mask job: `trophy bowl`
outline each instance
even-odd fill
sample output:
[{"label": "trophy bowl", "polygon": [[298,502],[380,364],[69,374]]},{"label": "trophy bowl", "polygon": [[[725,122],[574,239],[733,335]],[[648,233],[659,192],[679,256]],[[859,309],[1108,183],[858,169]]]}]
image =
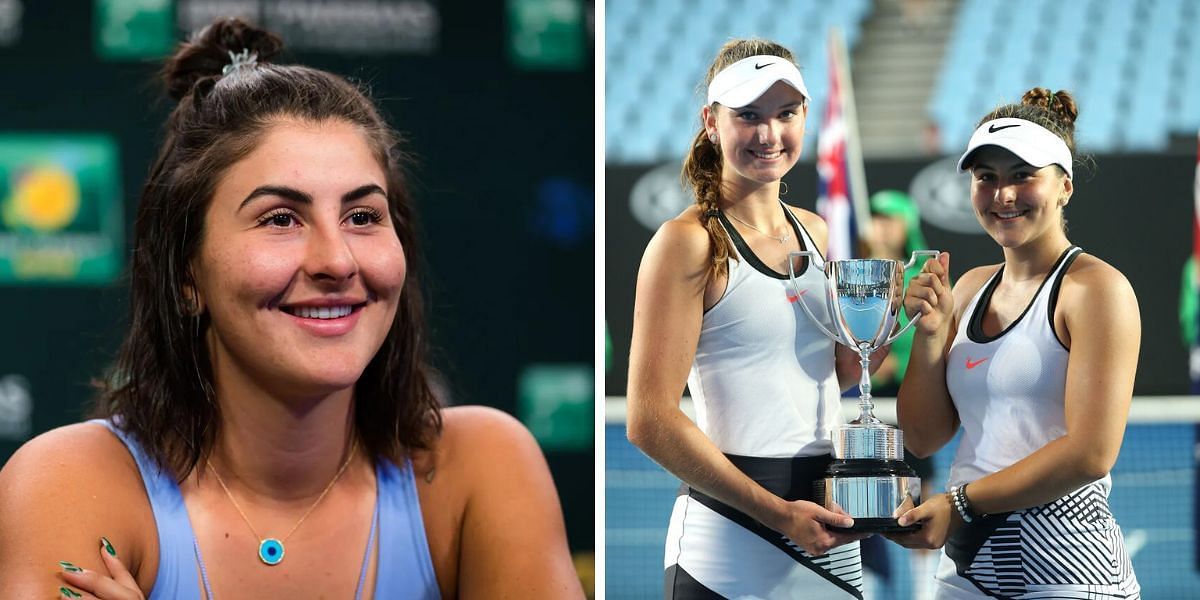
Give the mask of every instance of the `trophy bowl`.
[{"label": "trophy bowl", "polygon": [[[899,428],[884,423],[874,416],[869,372],[870,354],[895,340],[919,319],[919,314],[893,335],[904,295],[903,272],[922,255],[936,256],[938,251],[915,251],[907,264],[897,260],[877,259],[860,259],[825,261],[823,269],[826,282],[824,300],[833,328],[826,328],[802,299],[798,303],[820,331],[833,340],[858,351],[862,371],[860,382],[860,414],[858,418],[831,431],[833,461],[815,485],[815,496],[824,507],[848,513],[856,522],[849,530],[857,532],[904,532],[919,529],[919,523],[901,527],[896,518],[906,510],[920,503],[920,480],[915,471],[904,462],[903,434]],[[799,289],[793,265],[800,256],[817,264],[821,259],[814,251],[790,253],[789,268],[793,287]]]}]

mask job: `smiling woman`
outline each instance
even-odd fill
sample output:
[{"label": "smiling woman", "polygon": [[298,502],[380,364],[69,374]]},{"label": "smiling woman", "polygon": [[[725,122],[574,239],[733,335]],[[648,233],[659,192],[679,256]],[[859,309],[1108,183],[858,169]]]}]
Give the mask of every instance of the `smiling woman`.
[{"label": "smiling woman", "polygon": [[1126,278],[1112,266],[1069,242],[1062,212],[1074,195],[1074,124],[1079,111],[1071,93],[1033,87],[1016,103],[999,107],[982,118],[959,161],[959,170],[970,172],[972,205],[978,222],[1003,252],[1003,263],[970,269],[951,288],[947,253],[927,262],[907,289],[906,312],[923,314],[916,326],[908,368],[898,394],[897,411],[908,449],[921,457],[934,453],[957,435],[961,439],[950,471],[947,493],[934,495],[899,517],[900,524],[922,522],[919,531],[888,536],[910,548],[944,548],[935,582],[938,598],[1058,598],[1079,597],[1140,598],[1140,587],[1108,500],[1113,481],[1109,474],[1119,453],[1129,413],[1141,335],[1136,295]]},{"label": "smiling woman", "polygon": [[[790,264],[789,253],[806,250],[824,254],[828,228],[817,214],[786,205],[780,198],[781,178],[796,165],[802,150],[809,93],[789,50],[769,40],[743,39],[728,42],[719,50],[706,78],[707,103],[698,109],[701,126],[684,161],[683,178],[694,190],[695,204],[662,225],[646,249],[638,275],[629,368],[628,435],[632,443],[686,484],[675,502],[665,544],[664,589],[668,598],[757,597],[862,598],[859,535],[825,527],[853,525],[853,519],[814,502],[813,482],[832,460],[828,429],[842,421],[838,387],[856,383],[861,374],[856,355],[843,346],[839,351],[802,313],[798,298],[823,295],[824,275],[809,263]],[[688,418],[679,406],[685,383],[697,408],[697,423]],[[791,267],[798,273],[795,290],[787,279]]]},{"label": "smiling woman", "polygon": [[41,597],[56,590],[64,597],[131,598],[331,597],[353,598],[523,597],[569,598],[583,595],[569,559],[559,503],[545,462],[534,440],[515,420],[490,409],[440,407],[427,361],[416,225],[395,135],[363,92],[339,76],[311,68],[270,64],[282,45],[278,37],[237,20],[221,20],[198,32],[169,59],[162,74],[176,106],[138,207],[131,277],[131,326],[99,400],[95,420],[50,431],[23,446],[0,472],[0,597]]}]

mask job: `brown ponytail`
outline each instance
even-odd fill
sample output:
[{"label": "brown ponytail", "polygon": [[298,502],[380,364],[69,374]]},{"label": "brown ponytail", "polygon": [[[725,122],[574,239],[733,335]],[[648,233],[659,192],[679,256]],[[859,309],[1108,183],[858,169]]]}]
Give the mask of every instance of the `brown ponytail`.
[{"label": "brown ponytail", "polygon": [[728,257],[735,256],[729,236],[725,233],[718,217],[719,209],[721,173],[723,163],[719,149],[707,136],[705,130],[701,130],[694,138],[691,150],[684,160],[682,175],[685,184],[692,187],[696,203],[700,209],[700,218],[708,233],[712,248],[710,255],[709,277],[726,274]]},{"label": "brown ponytail", "polygon": [[[736,258],[730,238],[724,230],[718,217],[721,197],[721,178],[723,163],[719,146],[710,140],[702,123],[700,130],[694,137],[688,152],[684,159],[681,175],[685,187],[691,187],[700,210],[700,218],[708,233],[711,244],[710,262],[708,278],[726,274],[728,258]],[[794,62],[794,56],[786,47],[771,41],[760,39],[735,39],[723,45],[708,70],[701,92],[705,93],[713,78],[725,67],[748,57],[762,55],[773,55]],[[715,102],[710,108],[715,111],[718,107]]]}]

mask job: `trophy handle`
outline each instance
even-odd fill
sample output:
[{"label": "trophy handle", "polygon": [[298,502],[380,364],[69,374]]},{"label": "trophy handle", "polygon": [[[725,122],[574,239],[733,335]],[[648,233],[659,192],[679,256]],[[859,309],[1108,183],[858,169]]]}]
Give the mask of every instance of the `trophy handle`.
[{"label": "trophy handle", "polygon": [[935,259],[942,252],[935,250],[914,250],[912,253],[909,261],[904,266],[905,270],[912,267],[916,262],[919,256],[928,256]]},{"label": "trophy handle", "polygon": [[[920,256],[928,256],[935,259],[942,252],[935,250],[915,250],[912,253],[909,261],[905,264],[904,269],[906,270],[914,265]],[[883,345],[890,344],[900,337],[918,321],[922,315],[919,311],[909,322],[896,333],[888,338]],[[903,310],[902,306],[899,310]]]},{"label": "trophy handle", "polygon": [[[792,252],[788,254],[788,264],[789,278],[796,301],[807,315],[819,331],[835,342],[842,342],[840,337],[827,329],[813,313],[801,296],[794,265],[794,257],[803,257],[808,259],[812,268],[822,268],[817,266],[817,261],[821,260],[815,251],[808,250]],[[833,314],[832,310],[829,314]]]}]

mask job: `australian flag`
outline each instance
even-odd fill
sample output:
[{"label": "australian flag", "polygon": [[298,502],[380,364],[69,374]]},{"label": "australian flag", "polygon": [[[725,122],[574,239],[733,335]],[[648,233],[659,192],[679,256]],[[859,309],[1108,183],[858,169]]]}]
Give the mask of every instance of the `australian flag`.
[{"label": "australian flag", "polygon": [[828,246],[826,257],[833,260],[855,258],[859,232],[856,222],[854,193],[864,194],[865,190],[854,189],[849,144],[857,142],[853,130],[853,108],[848,106],[849,87],[848,72],[840,59],[845,53],[835,32],[830,36],[828,52],[830,80],[822,124],[818,136],[818,190],[817,211],[828,224]]}]

